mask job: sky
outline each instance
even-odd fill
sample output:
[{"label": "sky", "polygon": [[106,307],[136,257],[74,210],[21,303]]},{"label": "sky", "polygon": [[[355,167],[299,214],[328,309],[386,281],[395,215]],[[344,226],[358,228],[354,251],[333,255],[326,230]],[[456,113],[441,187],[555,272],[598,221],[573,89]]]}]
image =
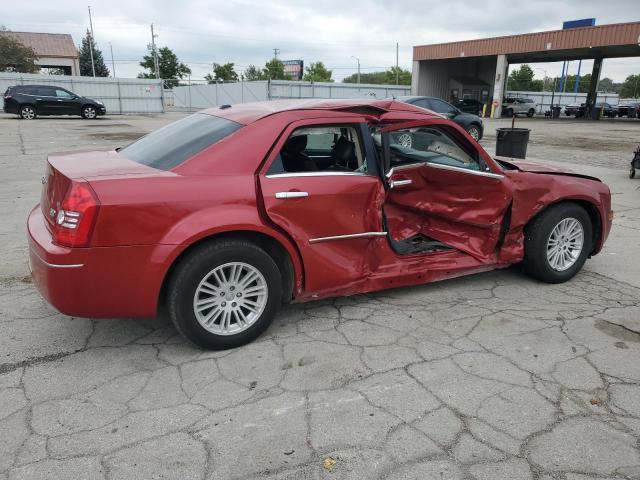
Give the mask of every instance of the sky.
[{"label": "sky", "polygon": [[[274,48],[279,49],[279,59],[304,59],[305,65],[320,60],[331,70],[336,81],[356,72],[359,57],[362,72],[385,70],[396,63],[396,42],[400,67],[411,69],[413,46],[538,31],[560,29],[564,20],[595,17],[598,25],[640,20],[640,0],[537,0],[533,1],[495,0],[471,1],[443,0],[209,0],[170,1],[162,0],[92,0],[89,5],[86,0],[30,0],[11,3],[10,9],[1,7],[10,0],[0,0],[0,23],[11,30],[71,34],[78,45],[89,25],[88,4],[91,8],[96,45],[102,50],[108,68],[112,69],[110,43],[113,48],[116,75],[120,77],[134,77],[144,69],[138,65],[151,39],[150,24],[154,23],[157,45],[170,47],[192,70],[192,79],[202,79],[211,69],[211,63],[233,62],[239,74],[250,64],[261,66],[274,55]],[[602,75],[620,82],[629,74],[640,73],[640,57],[626,59],[608,59],[604,61]],[[561,63],[533,64],[536,77],[560,75]],[[583,62],[583,74],[591,71],[591,62]],[[575,73],[578,62],[572,62],[568,72]]]}]

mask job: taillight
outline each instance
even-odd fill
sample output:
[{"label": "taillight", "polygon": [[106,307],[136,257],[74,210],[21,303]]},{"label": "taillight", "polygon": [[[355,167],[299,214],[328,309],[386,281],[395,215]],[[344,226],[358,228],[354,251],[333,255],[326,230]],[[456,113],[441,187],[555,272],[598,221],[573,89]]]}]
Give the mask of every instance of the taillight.
[{"label": "taillight", "polygon": [[5,95],[4,98],[6,100],[10,99],[13,97],[10,95]]},{"label": "taillight", "polygon": [[100,205],[95,194],[88,184],[75,182],[71,182],[70,187],[56,214],[53,232],[55,242],[66,246],[77,247],[88,246],[92,232]]}]

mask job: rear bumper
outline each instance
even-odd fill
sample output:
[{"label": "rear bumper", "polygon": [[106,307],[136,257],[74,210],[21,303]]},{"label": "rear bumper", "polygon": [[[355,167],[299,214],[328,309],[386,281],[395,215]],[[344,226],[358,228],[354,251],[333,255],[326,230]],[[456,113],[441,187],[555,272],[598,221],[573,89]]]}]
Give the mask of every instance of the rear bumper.
[{"label": "rear bumper", "polygon": [[55,245],[38,204],[28,217],[29,266],[35,284],[43,297],[60,312],[72,316],[100,318],[119,317],[152,317],[156,315],[159,294],[166,268],[167,257],[176,246],[131,246],[109,247],[71,248]]}]

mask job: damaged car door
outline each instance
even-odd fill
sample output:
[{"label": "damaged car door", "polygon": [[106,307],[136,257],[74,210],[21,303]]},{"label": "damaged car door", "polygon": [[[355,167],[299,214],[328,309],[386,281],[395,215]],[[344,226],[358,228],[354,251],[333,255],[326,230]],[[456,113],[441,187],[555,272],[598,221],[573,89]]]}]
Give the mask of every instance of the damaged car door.
[{"label": "damaged car door", "polygon": [[506,228],[512,196],[511,187],[500,172],[491,170],[475,145],[453,126],[435,122],[410,122],[383,128],[381,132],[383,167],[387,184],[387,192],[384,204],[384,214],[390,236],[399,251],[407,250],[407,245],[428,245],[432,242],[454,248],[487,263],[495,262],[500,241]]}]

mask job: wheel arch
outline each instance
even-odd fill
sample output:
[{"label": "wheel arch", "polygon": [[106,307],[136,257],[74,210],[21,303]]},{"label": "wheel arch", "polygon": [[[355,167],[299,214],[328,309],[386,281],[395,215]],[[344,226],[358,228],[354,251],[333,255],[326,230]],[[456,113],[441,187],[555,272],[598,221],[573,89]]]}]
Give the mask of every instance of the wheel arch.
[{"label": "wheel arch", "polygon": [[252,230],[230,230],[206,235],[194,241],[181,250],[172,260],[164,275],[159,292],[158,304],[162,304],[166,297],[168,282],[180,261],[192,252],[203,245],[214,241],[234,239],[248,241],[262,248],[274,260],[280,271],[283,282],[282,289],[282,303],[290,303],[295,296],[296,285],[302,283],[302,272],[297,269],[291,254],[285,246],[277,239],[263,232]]},{"label": "wheel arch", "polygon": [[573,203],[578,205],[585,209],[588,214],[592,224],[592,250],[588,255],[590,256],[599,251],[602,243],[602,221],[601,214],[596,204],[589,200],[582,198],[561,198],[551,203],[550,203],[529,218],[524,227],[525,232],[534,221],[549,210],[549,209],[561,204],[569,203]]}]

